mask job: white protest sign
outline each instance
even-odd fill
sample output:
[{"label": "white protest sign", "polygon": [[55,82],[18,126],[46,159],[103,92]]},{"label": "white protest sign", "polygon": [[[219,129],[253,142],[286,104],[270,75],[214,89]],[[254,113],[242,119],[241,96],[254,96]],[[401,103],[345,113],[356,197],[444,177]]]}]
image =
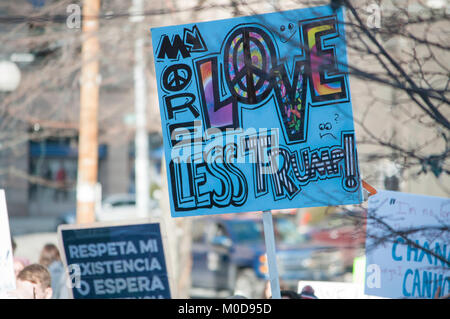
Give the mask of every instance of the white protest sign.
[{"label": "white protest sign", "polygon": [[363,286],[361,283],[343,282],[319,281],[299,281],[298,286],[298,292],[300,293],[303,287],[309,285],[314,289],[314,293],[318,299],[371,299],[375,297],[364,295]]},{"label": "white protest sign", "polygon": [[425,196],[388,191],[381,191],[369,198],[369,207],[367,221],[365,294],[394,298],[433,298],[438,288],[441,289],[440,296],[450,293],[450,255],[450,234],[449,230],[450,208],[450,199],[437,197]]},{"label": "white protest sign", "polygon": [[3,189],[0,189],[0,294],[16,289],[15,282],[15,276],[13,264],[13,253],[11,244],[11,240],[7,210],[5,192]]}]

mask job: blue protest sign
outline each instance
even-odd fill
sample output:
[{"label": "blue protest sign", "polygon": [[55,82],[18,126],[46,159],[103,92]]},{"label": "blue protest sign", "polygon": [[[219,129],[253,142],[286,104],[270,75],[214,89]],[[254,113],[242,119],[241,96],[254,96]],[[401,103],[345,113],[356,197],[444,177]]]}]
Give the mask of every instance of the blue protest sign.
[{"label": "blue protest sign", "polygon": [[59,229],[60,235],[60,241],[65,262],[69,270],[72,292],[74,299],[117,298],[162,298],[167,299],[171,298],[168,275],[159,223],[142,224],[87,228],[83,226],[64,226]]},{"label": "blue protest sign", "polygon": [[430,196],[416,195],[390,191],[381,191],[369,198],[369,202],[367,222],[365,294],[391,298],[434,298],[439,288],[440,290],[439,296],[450,294],[450,233],[448,229],[450,218],[450,199]]},{"label": "blue protest sign", "polygon": [[151,30],[163,133],[172,217],[305,207],[360,203],[362,199],[349,84],[343,9],[334,10],[329,6],[318,7],[200,23],[155,28]]}]

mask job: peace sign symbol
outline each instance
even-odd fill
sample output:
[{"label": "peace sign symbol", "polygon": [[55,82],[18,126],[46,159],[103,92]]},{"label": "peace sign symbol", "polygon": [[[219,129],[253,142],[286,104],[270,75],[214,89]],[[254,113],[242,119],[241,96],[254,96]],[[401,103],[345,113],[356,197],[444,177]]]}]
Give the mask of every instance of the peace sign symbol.
[{"label": "peace sign symbol", "polygon": [[191,79],[192,73],[191,69],[188,65],[184,64],[177,64],[169,66],[164,72],[163,75],[163,85],[165,89],[174,92],[179,91],[185,88],[189,83]]},{"label": "peace sign symbol", "polygon": [[276,55],[273,43],[268,34],[261,29],[254,27],[242,27],[233,32],[229,38],[225,47],[224,55],[225,73],[227,83],[230,89],[237,97],[239,101],[248,104],[255,104],[267,97],[271,90],[270,71],[276,63]]}]

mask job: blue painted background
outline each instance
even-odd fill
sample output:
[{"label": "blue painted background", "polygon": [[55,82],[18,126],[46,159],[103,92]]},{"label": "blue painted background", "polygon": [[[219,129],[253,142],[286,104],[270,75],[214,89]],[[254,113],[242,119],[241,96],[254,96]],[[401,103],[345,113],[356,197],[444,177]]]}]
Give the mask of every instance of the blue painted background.
[{"label": "blue painted background", "polygon": [[[155,28],[151,29],[169,188],[172,216],[176,217],[318,206],[361,203],[362,195],[357,157],[349,83],[343,10],[334,11],[328,6],[318,7],[200,23]],[[276,157],[280,168],[287,163],[282,177],[271,174],[259,177],[249,154],[245,154],[245,139],[250,128],[258,132],[267,130],[278,135],[280,147],[296,158],[298,177],[288,155]],[[229,153],[239,152],[246,163],[239,163],[210,165],[199,159],[191,163],[174,161],[174,154],[181,154],[179,141],[186,140],[187,132],[193,132],[185,147],[192,146],[194,153],[215,143],[217,154],[226,143],[221,139],[207,138],[204,133],[210,127],[221,130],[232,129],[237,149],[228,149]],[[252,79],[242,72],[246,57],[252,60],[246,66],[253,66],[255,92],[247,83]],[[171,140],[173,126],[183,126],[186,132],[175,141]],[[295,119],[303,121],[298,130],[288,128],[283,121],[293,124]],[[319,48],[333,53],[334,62],[316,52]],[[340,158],[332,167],[330,163],[333,149]],[[314,154],[320,168],[327,170],[310,169]],[[287,117],[287,108],[304,111],[297,118],[292,111]],[[331,91],[315,90],[317,85],[326,83]],[[322,70],[319,75],[313,72],[332,63],[334,69]],[[262,191],[258,192],[257,179],[265,179]],[[311,45],[309,34],[317,41],[315,47]],[[276,150],[273,146],[264,149],[265,153]],[[309,157],[306,163],[303,157],[304,151]],[[328,152],[329,157],[323,157],[321,152]],[[286,94],[289,84],[294,88]],[[232,82],[242,75],[242,81]],[[251,51],[245,51],[247,43]],[[213,101],[213,86],[216,95]],[[317,26],[317,32],[310,31]],[[266,74],[266,78],[257,77]]]}]

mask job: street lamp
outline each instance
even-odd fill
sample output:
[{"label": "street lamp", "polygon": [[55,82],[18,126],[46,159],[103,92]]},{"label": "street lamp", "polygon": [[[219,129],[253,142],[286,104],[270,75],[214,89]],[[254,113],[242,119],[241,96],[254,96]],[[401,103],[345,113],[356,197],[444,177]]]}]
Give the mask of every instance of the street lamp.
[{"label": "street lamp", "polygon": [[0,91],[7,92],[11,92],[15,90],[19,85],[21,78],[21,74],[20,70],[17,65],[13,62],[9,61],[0,61]]}]

